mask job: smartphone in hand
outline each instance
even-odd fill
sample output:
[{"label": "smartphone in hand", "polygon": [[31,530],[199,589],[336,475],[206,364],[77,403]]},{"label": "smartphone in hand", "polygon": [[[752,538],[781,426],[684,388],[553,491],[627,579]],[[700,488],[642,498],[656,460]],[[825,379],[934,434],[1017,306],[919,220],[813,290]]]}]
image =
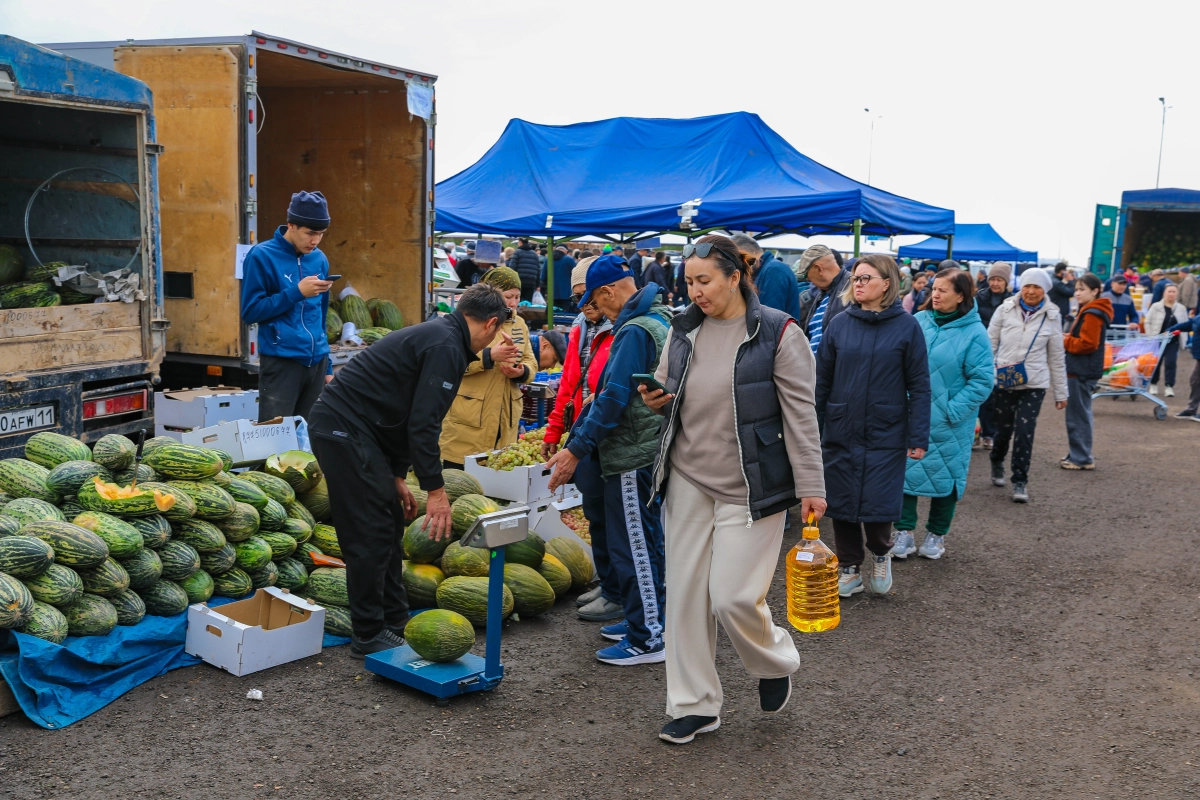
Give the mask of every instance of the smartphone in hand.
[{"label": "smartphone in hand", "polygon": [[646,386],[649,391],[660,390],[666,393],[666,389],[662,384],[658,382],[652,374],[647,373],[643,374],[633,374],[632,379],[637,383]]}]

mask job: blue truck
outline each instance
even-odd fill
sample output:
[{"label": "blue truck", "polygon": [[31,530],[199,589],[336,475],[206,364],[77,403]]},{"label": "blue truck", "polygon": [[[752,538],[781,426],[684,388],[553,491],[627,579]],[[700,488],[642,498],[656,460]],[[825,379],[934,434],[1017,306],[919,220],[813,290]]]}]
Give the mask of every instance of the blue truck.
[{"label": "blue truck", "polygon": [[59,262],[103,273],[129,268],[137,277],[143,299],[30,308],[0,308],[0,458],[22,455],[25,441],[36,431],[51,430],[92,442],[106,434],[153,430],[154,387],[159,381],[168,323],[163,314],[158,200],[158,145],[150,89],[142,81],[0,34],[0,244],[16,249],[26,266]]},{"label": "blue truck", "polygon": [[1156,267],[1167,269],[1200,263],[1200,191],[1175,188],[1123,191],[1120,206],[1097,205],[1089,270],[1103,277],[1109,277],[1113,271],[1121,271],[1131,264],[1141,271]]}]

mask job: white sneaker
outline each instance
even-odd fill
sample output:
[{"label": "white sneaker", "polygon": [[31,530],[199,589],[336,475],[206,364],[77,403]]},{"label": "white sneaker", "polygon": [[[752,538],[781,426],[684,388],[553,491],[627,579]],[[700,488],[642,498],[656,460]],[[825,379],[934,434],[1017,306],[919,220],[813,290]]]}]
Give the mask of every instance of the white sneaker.
[{"label": "white sneaker", "polygon": [[917,549],[913,533],[908,531],[897,531],[895,538],[894,544],[891,550],[891,555],[896,558],[905,559],[910,555],[918,551]]},{"label": "white sneaker", "polygon": [[1165,387],[1164,396],[1166,397],[1174,397],[1175,393],[1173,387],[1169,386]]},{"label": "white sneaker", "polygon": [[927,532],[918,553],[922,557],[933,560],[936,560],[943,556],[945,551],[944,540],[944,536]]},{"label": "white sneaker", "polygon": [[843,567],[839,569],[839,577],[838,588],[840,597],[847,598],[853,595],[864,591],[863,581],[858,567]]},{"label": "white sneaker", "polygon": [[1150,395],[1158,396],[1158,388],[1156,384],[1152,384],[1149,388]]},{"label": "white sneaker", "polygon": [[881,556],[873,556],[871,565],[870,582],[872,592],[878,595],[886,594],[891,590],[892,586],[891,553]]}]

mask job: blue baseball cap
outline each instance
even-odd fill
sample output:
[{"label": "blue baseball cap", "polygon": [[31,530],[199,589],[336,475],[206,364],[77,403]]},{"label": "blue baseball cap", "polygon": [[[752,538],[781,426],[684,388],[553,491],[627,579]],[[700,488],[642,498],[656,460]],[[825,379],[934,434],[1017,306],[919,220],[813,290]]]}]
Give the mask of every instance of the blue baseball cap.
[{"label": "blue baseball cap", "polygon": [[581,306],[589,302],[594,289],[614,283],[626,277],[632,277],[632,273],[628,270],[627,263],[623,257],[609,255],[598,258],[589,266],[586,274],[585,291],[580,301]]}]

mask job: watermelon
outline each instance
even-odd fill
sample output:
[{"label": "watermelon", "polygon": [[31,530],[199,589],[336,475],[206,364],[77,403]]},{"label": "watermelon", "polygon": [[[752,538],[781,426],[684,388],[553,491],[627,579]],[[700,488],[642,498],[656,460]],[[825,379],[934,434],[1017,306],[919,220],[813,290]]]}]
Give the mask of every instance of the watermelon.
[{"label": "watermelon", "polygon": [[14,577],[0,571],[0,629],[18,628],[26,623],[32,615],[34,608],[34,598],[23,583]]},{"label": "watermelon", "polygon": [[92,451],[86,444],[74,438],[50,431],[44,431],[35,434],[28,439],[24,447],[25,458],[48,469],[52,469],[60,464],[70,461],[92,461]]},{"label": "watermelon", "polygon": [[162,565],[162,578],[169,581],[182,581],[194,574],[200,567],[200,557],[198,552],[193,548],[185,543],[177,541],[170,541],[157,551]]},{"label": "watermelon", "polygon": [[317,524],[314,528],[310,543],[319,548],[321,553],[339,558],[343,556],[337,536],[336,529],[332,526],[324,524]]},{"label": "watermelon", "polygon": [[110,557],[117,559],[124,559],[135,555],[144,549],[143,537],[140,531],[129,523],[116,517],[102,512],[87,511],[74,518],[73,523],[91,531],[104,540],[108,547]]},{"label": "watermelon", "polygon": [[77,570],[83,582],[85,591],[91,594],[107,597],[123,592],[130,588],[130,577],[126,570],[115,560],[108,558],[98,566],[86,568],[81,568]]},{"label": "watermelon", "polygon": [[300,543],[308,541],[312,535],[312,526],[305,522],[298,519],[288,518],[282,527],[280,532],[288,535],[294,539],[296,543]]},{"label": "watermelon", "polygon": [[178,439],[168,436],[158,436],[145,440],[143,447],[143,457],[148,454],[162,447],[177,445],[180,443]]},{"label": "watermelon", "polygon": [[369,327],[358,332],[358,336],[363,340],[364,344],[369,345],[378,341],[391,332],[390,329],[379,327]]},{"label": "watermelon", "polygon": [[341,337],[343,322],[340,316],[333,306],[332,301],[327,311],[325,323],[327,342],[333,344],[339,341]]},{"label": "watermelon", "polygon": [[336,606],[328,605],[325,608],[325,615],[324,632],[336,636],[349,637],[353,635],[351,616],[348,609]]},{"label": "watermelon", "polygon": [[126,521],[141,534],[144,548],[157,549],[168,542],[172,533],[171,523],[163,516],[158,513],[141,517],[130,517]]},{"label": "watermelon", "polygon": [[6,515],[0,514],[0,537],[16,535],[22,525],[20,521],[12,517]]},{"label": "watermelon", "polygon": [[456,469],[444,469],[442,475],[445,489],[451,504],[463,496],[469,494],[484,495],[484,490],[478,480],[464,471]]},{"label": "watermelon", "polygon": [[66,517],[59,508],[45,501],[32,498],[19,498],[4,506],[4,515],[15,520],[23,526],[33,521],[66,521]]},{"label": "watermelon", "polygon": [[283,505],[272,499],[269,499],[265,507],[259,511],[259,516],[260,520],[259,527],[260,530],[279,530],[288,518],[287,511]]},{"label": "watermelon", "polygon": [[433,609],[417,615],[410,620],[405,629],[405,639],[409,646],[424,659],[435,662],[448,662],[456,660],[469,652],[475,641],[475,632],[472,623],[464,616],[454,611],[445,609]]},{"label": "watermelon", "polygon": [[461,496],[453,502],[451,509],[454,537],[457,539],[462,537],[474,523],[478,516],[482,514],[500,511],[501,507],[496,503],[483,495],[474,493]]},{"label": "watermelon", "polygon": [[35,577],[25,579],[24,583],[35,600],[61,608],[69,605],[77,600],[84,592],[83,580],[73,569],[59,564],[52,564],[46,571]]},{"label": "watermelon", "polygon": [[376,327],[384,328],[390,331],[399,330],[404,327],[403,317],[397,306],[391,301],[383,299],[372,310],[372,319]]},{"label": "watermelon", "polygon": [[96,477],[89,482],[85,482],[80,488],[76,496],[77,501],[87,509],[115,515],[130,516],[143,516],[162,512],[168,515],[175,512],[175,507],[179,501],[175,494],[163,489],[164,484],[144,483],[137,486],[119,486],[115,483],[101,481]]},{"label": "watermelon", "polygon": [[117,611],[117,625],[122,626],[130,626],[135,625],[142,621],[146,614],[146,605],[138,593],[132,590],[128,590],[107,599]]},{"label": "watermelon", "polygon": [[240,479],[254,484],[271,498],[281,505],[285,506],[295,500],[295,492],[289,484],[281,479],[263,472],[255,472],[251,471],[240,474]]},{"label": "watermelon", "polygon": [[111,473],[105,467],[92,461],[75,460],[61,463],[51,469],[46,480],[47,485],[61,496],[65,497],[76,495],[84,483],[98,477],[103,481],[108,482],[112,480]]},{"label": "watermelon", "polygon": [[490,552],[485,548],[463,547],[458,541],[454,541],[445,550],[441,559],[441,568],[446,576],[461,576],[480,577],[489,575]]},{"label": "watermelon", "polygon": [[318,521],[327,521],[331,515],[329,501],[328,488],[323,475],[316,485],[312,488],[298,496],[299,501],[312,515]]},{"label": "watermelon", "polygon": [[180,582],[180,585],[186,593],[189,604],[205,603],[213,596],[215,585],[213,577],[208,573],[201,569],[188,578]]},{"label": "watermelon", "polygon": [[145,549],[131,557],[124,559],[120,562],[128,574],[130,588],[136,590],[147,588],[159,580],[162,575],[162,561],[155,550]]},{"label": "watermelon", "polygon": [[504,568],[504,581],[513,594],[515,611],[523,617],[538,615],[550,609],[556,601],[555,592],[548,582],[534,569],[523,564],[506,564]]},{"label": "watermelon", "polygon": [[10,244],[0,244],[0,285],[11,284],[18,281],[23,277],[25,268],[23,253]]},{"label": "watermelon", "polygon": [[264,567],[254,570],[246,571],[251,580],[253,589],[267,588],[276,584],[278,577],[278,570],[276,566],[273,562],[268,562]]},{"label": "watermelon", "polygon": [[340,317],[346,322],[353,322],[356,329],[361,330],[371,327],[373,323],[370,313],[365,302],[359,295],[349,294],[341,300]]},{"label": "watermelon", "polygon": [[[485,626],[487,622],[488,596],[488,578],[478,577],[455,576],[446,578],[437,589],[436,598],[438,607],[459,612],[477,626]],[[502,597],[502,618],[506,618],[512,613],[514,606],[514,597],[510,589],[505,585]]]},{"label": "watermelon", "polygon": [[572,577],[572,584],[576,591],[581,591],[593,580],[594,570],[592,562],[581,544],[569,536],[560,536],[548,540],[545,544],[546,553],[554,555],[570,572]]},{"label": "watermelon", "polygon": [[298,501],[294,501],[285,505],[285,508],[288,519],[298,520],[303,522],[310,528],[316,525],[317,521],[304,505]]},{"label": "watermelon", "polygon": [[47,571],[54,562],[55,556],[52,547],[43,540],[30,536],[9,536],[0,539],[0,571],[21,579],[32,578]]},{"label": "watermelon", "polygon": [[308,582],[308,571],[301,562],[286,556],[275,563],[278,573],[276,585],[294,592],[301,590]]},{"label": "watermelon", "polygon": [[166,519],[172,522],[191,518],[195,516],[197,511],[196,503],[188,493],[179,488],[163,482],[153,481],[143,483],[139,482],[138,488],[174,498],[173,504],[167,509],[160,512]]},{"label": "watermelon", "polygon": [[113,482],[123,486],[129,485],[133,482],[135,475],[139,484],[147,482],[152,482],[157,481],[158,477],[154,470],[146,464],[137,464],[136,469],[132,466],[123,470],[113,472]]},{"label": "watermelon", "polygon": [[111,471],[120,471],[131,467],[134,462],[136,454],[136,445],[128,438],[119,434],[107,434],[96,442],[92,450],[92,461]]},{"label": "watermelon", "polygon": [[0,490],[15,498],[36,498],[52,504],[58,503],[61,496],[47,485],[48,469],[29,460],[17,458],[0,459]]},{"label": "watermelon", "polygon": [[226,538],[220,529],[213,524],[200,519],[192,519],[178,521],[172,524],[172,540],[184,542],[192,547],[202,555],[219,551],[226,546]]},{"label": "watermelon", "polygon": [[53,289],[53,283],[49,281],[24,281],[0,286],[0,308],[6,309],[48,307],[61,304],[61,298]]},{"label": "watermelon", "polygon": [[267,505],[269,498],[265,492],[254,483],[240,478],[233,478],[225,488],[236,501],[249,504],[260,511]]},{"label": "watermelon", "polygon": [[188,493],[196,505],[195,517],[206,520],[218,520],[228,516],[235,511],[235,501],[233,497],[218,485],[208,482],[181,480],[172,480],[167,484]]},{"label": "watermelon", "polygon": [[207,553],[201,555],[201,568],[214,576],[220,575],[235,567],[236,561],[236,552],[233,545],[227,544],[218,551]]},{"label": "watermelon", "polygon": [[570,572],[563,563],[551,554],[547,554],[539,566],[538,571],[554,590],[556,598],[561,598],[572,587],[572,577]]},{"label": "watermelon", "polygon": [[67,620],[69,636],[103,636],[111,633],[118,623],[118,615],[114,606],[105,598],[85,593],[76,601],[62,610]]},{"label": "watermelon", "polygon": [[412,522],[406,529],[402,539],[403,548],[406,556],[415,563],[433,563],[439,561],[451,541],[451,537],[447,536],[439,541],[435,541],[432,537],[432,527],[426,530],[421,529],[427,517],[422,516]]},{"label": "watermelon", "polygon": [[444,573],[437,567],[431,564],[415,563],[407,561],[403,565],[403,573],[402,580],[407,596],[409,606],[414,609],[433,608],[437,607],[436,593],[438,586],[446,579]]},{"label": "watermelon", "polygon": [[323,605],[348,606],[348,597],[346,583],[345,570],[337,568],[317,568],[310,573],[307,588],[308,597]]},{"label": "watermelon", "polygon": [[414,498],[416,505],[416,512],[415,516],[425,516],[427,509],[427,503],[428,493],[418,487],[410,486],[410,491]]},{"label": "watermelon", "polygon": [[298,544],[293,556],[298,561],[308,570],[316,569],[317,565],[312,560],[312,554],[323,555],[322,551],[310,542]]},{"label": "watermelon", "polygon": [[24,276],[27,281],[35,282],[42,281],[50,281],[59,276],[59,269],[68,267],[67,262],[57,261],[39,263],[35,253],[35,263],[27,264]]},{"label": "watermelon", "polygon": [[235,567],[226,572],[213,576],[214,586],[214,595],[233,598],[240,598],[254,591],[252,583],[248,574],[239,568]]},{"label": "watermelon", "polygon": [[263,472],[283,480],[290,485],[296,493],[305,492],[317,485],[322,476],[316,457],[310,453],[300,450],[291,450],[268,457],[262,468]]},{"label": "watermelon", "polygon": [[540,566],[545,553],[545,543],[540,536],[533,531],[529,531],[524,541],[511,544],[506,547],[506,562],[526,565],[537,571]]},{"label": "watermelon", "polygon": [[62,644],[68,635],[68,623],[64,614],[55,607],[35,600],[33,610],[24,625],[19,629],[22,633],[42,639],[57,644]]},{"label": "watermelon", "polygon": [[98,566],[107,558],[109,553],[107,544],[98,535],[87,529],[69,522],[44,520],[27,523],[20,531],[20,536],[34,536],[49,544],[54,551],[56,563],[74,569]]},{"label": "watermelon", "polygon": [[260,525],[259,512],[252,505],[242,502],[235,501],[235,509],[233,513],[213,523],[223,532],[227,541],[234,542],[244,541],[259,531]]},{"label": "watermelon", "polygon": [[219,455],[208,449],[192,445],[174,443],[158,447],[148,453],[143,449],[143,458],[157,473],[170,479],[184,481],[198,481],[210,478],[224,468],[223,460]]},{"label": "watermelon", "polygon": [[247,572],[263,568],[270,562],[273,554],[271,545],[256,535],[243,542],[235,543],[234,548],[236,555],[236,565]]},{"label": "watermelon", "polygon": [[58,289],[58,293],[62,301],[62,305],[69,305],[88,304],[95,303],[100,297],[79,292],[65,285]]},{"label": "watermelon", "polygon": [[294,552],[297,546],[296,540],[286,533],[280,532],[270,532],[260,531],[256,536],[264,541],[270,546],[272,553],[272,560],[276,561],[289,556]]},{"label": "watermelon", "polygon": [[179,583],[168,580],[161,580],[147,588],[138,592],[145,605],[147,615],[169,617],[184,613],[189,603],[187,593]]}]

